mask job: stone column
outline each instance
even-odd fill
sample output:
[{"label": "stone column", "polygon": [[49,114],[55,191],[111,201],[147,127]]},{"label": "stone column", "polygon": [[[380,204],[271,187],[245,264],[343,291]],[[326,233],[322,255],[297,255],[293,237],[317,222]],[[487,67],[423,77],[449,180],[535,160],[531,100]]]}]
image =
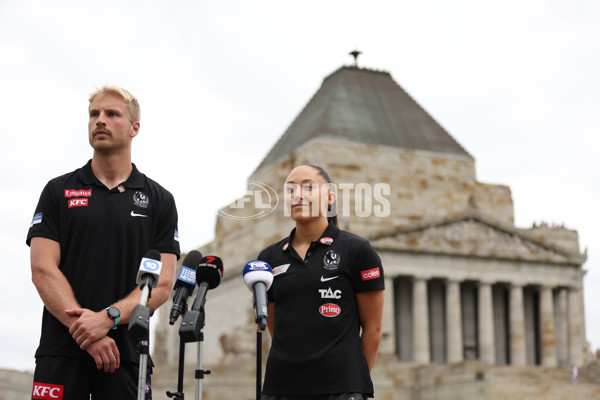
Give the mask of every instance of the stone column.
[{"label": "stone column", "polygon": [[491,284],[486,282],[480,282],[478,288],[478,327],[479,349],[479,359],[490,364],[495,364],[495,351],[494,332],[492,291]]},{"label": "stone column", "polygon": [[446,300],[447,348],[447,363],[455,363],[463,360],[462,322],[460,290],[460,282],[448,280],[446,283]]},{"label": "stone column", "polygon": [[581,314],[582,307],[580,303],[581,299],[580,288],[576,287],[571,287],[568,291],[568,320],[569,348],[569,360],[570,364],[574,364],[580,366],[582,365],[583,357],[583,317]]},{"label": "stone column", "polygon": [[379,354],[394,354],[395,339],[394,332],[394,302],[395,294],[393,278],[385,276],[384,306],[382,318],[382,339],[379,348]]},{"label": "stone column", "polygon": [[518,285],[512,284],[510,290],[509,309],[510,315],[510,361],[511,365],[516,365],[521,366],[526,365],[525,330],[524,310],[523,297],[523,287]]},{"label": "stone column", "polygon": [[544,286],[540,290],[540,311],[541,345],[541,366],[552,367],[557,366],[556,350],[555,331],[554,318],[553,303],[552,288]]},{"label": "stone column", "polygon": [[429,321],[428,301],[427,288],[427,280],[423,278],[415,277],[413,284],[413,310],[414,330],[413,334],[414,346],[414,361],[420,363],[430,363]]},{"label": "stone column", "polygon": [[560,288],[558,291],[555,314],[555,336],[556,344],[557,364],[560,366],[569,366],[568,347],[568,309],[567,288]]}]

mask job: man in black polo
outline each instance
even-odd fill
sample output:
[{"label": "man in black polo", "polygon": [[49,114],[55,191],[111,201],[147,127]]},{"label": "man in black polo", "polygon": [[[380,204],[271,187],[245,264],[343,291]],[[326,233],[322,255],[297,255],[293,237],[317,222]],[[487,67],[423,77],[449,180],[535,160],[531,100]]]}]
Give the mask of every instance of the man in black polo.
[{"label": "man in black polo", "polygon": [[[36,365],[32,398],[88,399],[91,393],[93,399],[137,398],[138,366],[139,356],[136,352],[137,340],[126,332],[132,310],[139,303],[141,292],[136,285],[136,276],[141,258],[151,249],[159,250],[163,265],[157,288],[153,289],[148,306],[155,309],[167,300],[172,286],[175,264],[180,252],[177,234],[177,212],[172,195],[157,183],[139,172],[131,160],[131,142],[139,131],[140,110],[136,98],[123,88],[108,86],[95,91],[90,98],[88,131],[90,144],[94,150],[92,159],[83,167],[49,181],[42,193],[27,236],[27,243],[31,248],[32,279],[44,304],[41,339],[36,354]],[[147,397],[151,397],[149,368],[146,387]]]}]

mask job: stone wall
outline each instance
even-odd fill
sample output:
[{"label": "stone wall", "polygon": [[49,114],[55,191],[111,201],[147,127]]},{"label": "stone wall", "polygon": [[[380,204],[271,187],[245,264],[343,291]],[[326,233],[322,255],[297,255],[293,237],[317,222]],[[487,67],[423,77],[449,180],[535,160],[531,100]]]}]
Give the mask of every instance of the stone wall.
[{"label": "stone wall", "polygon": [[4,369],[0,369],[0,399],[5,400],[23,400],[30,399],[31,397],[33,385],[33,373],[28,372]]}]

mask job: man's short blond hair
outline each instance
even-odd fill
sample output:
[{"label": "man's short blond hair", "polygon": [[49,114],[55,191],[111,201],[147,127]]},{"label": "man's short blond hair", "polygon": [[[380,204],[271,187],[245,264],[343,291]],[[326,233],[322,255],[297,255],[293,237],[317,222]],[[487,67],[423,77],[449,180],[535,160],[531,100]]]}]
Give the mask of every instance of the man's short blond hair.
[{"label": "man's short blond hair", "polygon": [[135,96],[125,89],[117,86],[110,86],[106,85],[91,93],[89,99],[90,104],[97,99],[101,98],[107,95],[114,95],[120,98],[124,101],[129,112],[130,118],[131,123],[140,121],[141,113],[139,104]]}]

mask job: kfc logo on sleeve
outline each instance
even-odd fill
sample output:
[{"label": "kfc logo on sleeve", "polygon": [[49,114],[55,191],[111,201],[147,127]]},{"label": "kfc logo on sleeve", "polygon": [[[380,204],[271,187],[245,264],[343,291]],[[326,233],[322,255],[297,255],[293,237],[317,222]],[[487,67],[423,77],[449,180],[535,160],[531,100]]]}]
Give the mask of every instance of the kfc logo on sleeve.
[{"label": "kfc logo on sleeve", "polygon": [[58,385],[43,383],[34,382],[32,395],[32,399],[53,400],[63,400],[63,391],[64,387],[62,385]]},{"label": "kfc logo on sleeve", "polygon": [[361,277],[363,281],[379,278],[381,276],[379,267],[371,269],[362,271],[361,272]]}]

